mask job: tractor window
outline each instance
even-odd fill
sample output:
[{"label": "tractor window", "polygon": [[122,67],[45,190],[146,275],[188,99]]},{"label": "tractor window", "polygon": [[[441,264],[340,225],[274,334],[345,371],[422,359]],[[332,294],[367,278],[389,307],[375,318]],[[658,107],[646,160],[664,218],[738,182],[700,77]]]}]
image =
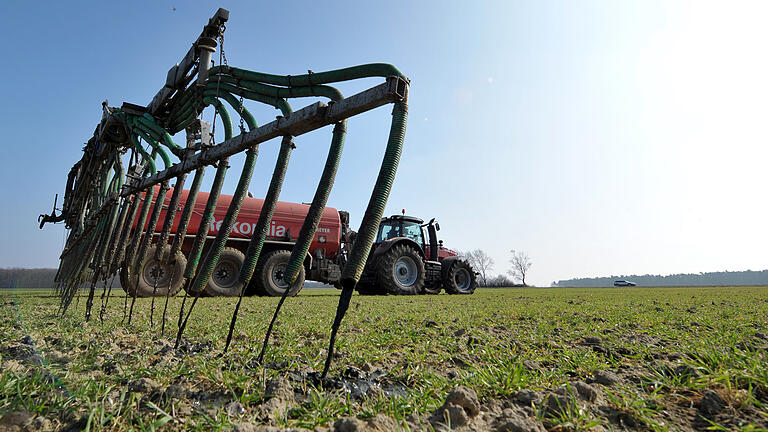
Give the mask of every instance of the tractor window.
[{"label": "tractor window", "polygon": [[413,222],[403,222],[403,229],[404,233],[403,236],[410,238],[420,245],[424,245],[423,231],[422,230],[421,225]]},{"label": "tractor window", "polygon": [[381,223],[378,235],[375,243],[379,243],[392,238],[401,236],[400,231],[400,224],[396,221],[387,221]]}]

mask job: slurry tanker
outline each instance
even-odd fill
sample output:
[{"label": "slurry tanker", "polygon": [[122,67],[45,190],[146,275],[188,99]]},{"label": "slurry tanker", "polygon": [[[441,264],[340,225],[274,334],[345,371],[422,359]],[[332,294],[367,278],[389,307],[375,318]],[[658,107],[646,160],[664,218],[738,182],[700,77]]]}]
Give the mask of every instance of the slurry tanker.
[{"label": "slurry tanker", "polygon": [[[397,215],[382,219],[375,242],[357,289],[362,294],[437,294],[443,289],[452,294],[468,294],[473,292],[476,286],[475,274],[470,265],[436,239],[436,232],[439,226],[434,220],[427,223],[413,216]],[[310,205],[295,203],[277,202],[254,274],[245,291],[245,295],[281,296],[287,288],[290,295],[297,295],[306,279],[338,286],[342,270],[356,236],[349,224],[349,213],[330,207],[325,207],[297,279],[290,285],[283,280],[283,274],[302,224],[306,217]],[[183,287],[185,268],[195,235],[189,234],[174,257],[167,257],[168,248],[157,255],[155,243],[149,248],[142,268],[135,275],[126,264],[120,268],[120,283],[128,293],[141,297],[176,295]],[[210,296],[238,296],[243,286],[237,277],[243,264],[251,236],[256,229],[264,200],[249,197],[244,199],[240,212],[204,292]],[[208,227],[204,255],[218,233],[233,196],[221,194]],[[209,194],[200,191],[195,202],[187,232],[198,232]],[[165,222],[171,198],[166,197],[160,215],[160,222]],[[183,208],[189,196],[189,191],[183,190],[178,205]],[[173,220],[170,232],[173,236],[178,230],[179,220]],[[157,230],[153,236],[156,240],[160,234]]]}]

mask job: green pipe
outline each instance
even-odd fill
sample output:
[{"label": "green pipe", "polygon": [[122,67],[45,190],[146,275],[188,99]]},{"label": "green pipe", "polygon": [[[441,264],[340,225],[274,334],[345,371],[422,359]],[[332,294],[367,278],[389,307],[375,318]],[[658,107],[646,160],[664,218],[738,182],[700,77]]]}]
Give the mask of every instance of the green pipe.
[{"label": "green pipe", "polygon": [[113,223],[112,233],[111,234],[103,261],[106,268],[105,270],[107,275],[114,274],[110,271],[112,261],[119,238],[123,228],[130,204],[128,197],[122,199],[122,203],[118,206],[119,208],[116,219]]},{"label": "green pipe", "polygon": [[[162,145],[168,147],[167,143],[164,142],[165,139],[163,135],[140,122],[139,117],[134,117],[132,127],[134,130],[142,132],[147,136],[154,141],[151,145],[153,145],[153,149],[156,145],[158,150],[159,151],[166,152],[159,146]],[[174,155],[179,156],[180,149],[169,148]]]},{"label": "green pipe", "polygon": [[190,219],[192,215],[199,191],[205,172],[205,168],[198,168],[193,179],[181,217],[171,248],[169,257],[175,257],[180,250],[186,235]]},{"label": "green pipe", "polygon": [[149,245],[152,241],[152,237],[155,231],[166,196],[169,186],[169,182],[166,180],[161,183],[158,193],[148,225],[142,236],[137,254],[133,264],[133,274],[138,275],[141,268],[144,263],[145,258]]},{"label": "green pipe", "polygon": [[126,251],[124,260],[125,268],[129,270],[131,269],[135,258],[135,253],[140,241],[143,236],[142,236],[149,212],[154,196],[154,187],[150,187],[145,192],[141,210],[137,224],[133,231],[132,230],[131,240]]},{"label": "green pipe", "polygon": [[[244,292],[251,279],[262,250],[276,206],[288,166],[291,153],[294,148],[293,137],[286,135],[282,141],[280,150],[271,181],[253,234],[239,275],[239,280],[242,284],[240,295],[233,314],[224,350],[226,352],[230,344],[236,323],[239,310]],[[271,329],[280,307],[288,292],[288,288],[282,297],[264,340],[268,340]],[[266,346],[266,341],[258,360],[261,363]],[[259,294],[267,294],[263,292]]]},{"label": "green pipe", "polygon": [[222,92],[221,97],[226,100],[235,111],[240,114],[241,118],[243,118],[246,124],[248,125],[249,131],[253,130],[258,127],[256,120],[247,108],[236,98],[232,94],[228,92]]},{"label": "green pipe", "polygon": [[[258,154],[258,145],[248,149],[240,178],[233,197],[218,233],[206,256],[205,261],[192,286],[192,292],[198,292],[207,284],[223,250],[236,221],[253,175],[253,170]],[[256,121],[248,110],[231,94],[226,93],[223,98],[237,111],[241,113],[248,126],[248,130],[252,130],[258,127]]]},{"label": "green pipe", "polygon": [[[251,148],[247,151],[242,173],[226,215],[224,219],[217,235],[206,256],[204,263],[193,284],[191,291],[196,292],[201,291],[208,282],[219,259],[220,255],[233,228],[245,197],[252,177],[253,171],[258,154],[258,145]],[[257,126],[256,122],[252,115],[241,105],[237,99],[228,94],[229,97],[223,97],[239,112],[243,112],[243,119],[247,122],[249,130],[254,130]]]},{"label": "green pipe", "polygon": [[188,279],[192,279],[195,275],[201,254],[210,225],[211,219],[215,210],[225,175],[228,168],[228,156],[218,161],[219,165],[217,169],[202,218],[191,250],[188,257],[188,260],[184,275]]},{"label": "green pipe", "polygon": [[130,138],[132,143],[134,147],[141,155],[148,165],[149,165],[150,171],[153,174],[157,172],[155,164],[153,159],[150,155],[139,143],[137,138],[135,134],[130,134]]},{"label": "green pipe", "polygon": [[162,257],[163,251],[167,243],[178,208],[178,205],[187,174],[183,173],[176,178],[176,182],[166,214],[165,218],[157,244],[155,251],[154,258],[158,261],[168,262],[166,258],[170,258],[171,257]]},{"label": "green pipe", "polygon": [[326,362],[321,376],[325,377],[331,365],[336,336],[342,320],[348,308],[354,289],[361,276],[377,232],[394,181],[404,142],[407,119],[408,107],[405,102],[396,102],[393,108],[393,117],[389,137],[382,164],[371,197],[349,257],[342,271],[341,280],[342,290],[333,323]]},{"label": "green pipe", "polygon": [[139,117],[139,121],[158,133],[162,135],[162,140],[169,149],[175,154],[180,157],[183,153],[184,149],[182,148],[174,142],[170,134],[163,128],[158,125],[157,124],[154,119],[149,113],[145,113],[143,117]]},{"label": "green pipe", "polygon": [[143,128],[134,126],[133,130],[134,134],[136,134],[146,141],[153,149],[155,153],[159,154],[163,162],[165,169],[168,169],[172,164],[171,160],[167,154],[160,146],[157,141],[152,138],[145,132]]},{"label": "green pipe", "polygon": [[264,200],[257,223],[248,246],[244,262],[239,273],[239,280],[245,286],[250,282],[266,238],[284,180],[292,151],[295,147],[292,136],[284,136],[267,193]]},{"label": "green pipe", "polygon": [[217,235],[211,246],[192,286],[191,292],[200,292],[207,284],[219,259],[221,253],[233,228],[245,197],[252,177],[253,171],[258,154],[258,146],[253,146],[246,153],[246,157],[241,175],[230,205]]},{"label": "green pipe", "polygon": [[118,220],[118,227],[113,242],[110,246],[110,250],[108,258],[109,267],[108,274],[114,274],[117,272],[120,260],[122,260],[122,255],[124,251],[126,239],[131,226],[135,218],[138,207],[137,208],[138,193],[125,198],[123,210]]},{"label": "green pipe", "polygon": [[233,135],[233,128],[230,116],[228,112],[224,106],[219,100],[212,97],[204,97],[203,102],[208,105],[213,105],[221,116],[223,125],[225,130],[225,140],[230,139]]},{"label": "green pipe", "polygon": [[245,70],[222,65],[213,67],[209,70],[209,75],[221,73],[230,74],[236,77],[246,79],[253,81],[285,86],[306,86],[351,80],[369,77],[383,77],[396,76],[402,78],[406,78],[396,67],[390,64],[378,63],[373,63],[340,69],[322,72],[292,76],[287,76],[275,75]]},{"label": "green pipe", "polygon": [[346,132],[346,119],[335,125],[331,144],[324,168],[313,199],[295,244],[292,249],[290,258],[284,272],[284,281],[290,285],[296,280],[313,239],[318,225],[334,183],[335,177],[342,154]]},{"label": "green pipe", "polygon": [[218,91],[220,94],[224,92],[229,92],[233,94],[236,94],[245,98],[269,105],[281,110],[284,116],[289,115],[292,111],[291,107],[284,99],[266,96],[255,92],[233,86],[233,85],[222,83],[219,90],[208,88],[204,93],[204,95],[211,97],[215,96]]},{"label": "green pipe", "polygon": [[[250,90],[266,96],[287,98],[304,97],[311,97],[315,96],[328,98],[335,101],[339,100],[343,98],[341,92],[333,87],[322,85],[295,87],[275,87],[253,81],[243,80],[239,78],[222,75],[218,75],[223,83]],[[213,84],[209,83],[207,88],[210,88]]]}]

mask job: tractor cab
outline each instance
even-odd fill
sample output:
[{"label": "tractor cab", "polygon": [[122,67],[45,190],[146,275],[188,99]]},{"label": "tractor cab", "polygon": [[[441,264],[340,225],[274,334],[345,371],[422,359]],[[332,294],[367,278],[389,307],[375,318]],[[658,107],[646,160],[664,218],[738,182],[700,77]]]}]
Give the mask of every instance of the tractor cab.
[{"label": "tractor cab", "polygon": [[427,260],[440,261],[445,258],[458,255],[456,251],[443,247],[442,242],[437,240],[436,232],[440,229],[439,225],[434,218],[426,223],[421,219],[416,217],[404,215],[395,215],[382,219],[375,242],[375,245],[398,238],[407,238],[413,241],[419,246]]}]

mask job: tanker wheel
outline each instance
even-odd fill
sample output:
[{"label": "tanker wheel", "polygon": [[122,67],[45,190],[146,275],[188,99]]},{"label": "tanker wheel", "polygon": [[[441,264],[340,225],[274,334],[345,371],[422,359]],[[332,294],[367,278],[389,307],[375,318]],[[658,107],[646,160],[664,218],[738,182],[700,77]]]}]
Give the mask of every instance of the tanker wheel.
[{"label": "tanker wheel", "polygon": [[474,272],[469,263],[460,259],[454,262],[443,274],[443,284],[447,293],[452,294],[472,294],[477,287],[476,277]]},{"label": "tanker wheel", "polygon": [[288,296],[296,296],[303,287],[305,279],[305,270],[303,264],[300,268],[299,274],[293,284],[289,286],[283,279],[283,274],[292,252],[285,250],[277,250],[267,254],[263,259],[260,259],[254,276],[256,285],[256,290],[259,294],[276,297],[282,296],[286,289],[289,289]]},{"label": "tanker wheel", "polygon": [[148,248],[137,280],[124,265],[120,272],[120,281],[124,291],[133,296],[140,297],[156,297],[175,296],[182,288],[184,279],[183,275],[187,262],[186,258],[181,252],[177,252],[175,259],[166,258],[170,252],[170,245],[165,245],[161,260],[155,259],[156,244]]},{"label": "tanker wheel", "polygon": [[229,247],[225,247],[222,251],[215,267],[207,284],[203,290],[205,294],[215,297],[220,296],[230,297],[239,296],[243,285],[239,280],[239,274],[245,258],[243,253],[237,249]]},{"label": "tanker wheel", "polygon": [[388,294],[405,295],[411,295],[418,294],[423,291],[425,280],[425,268],[422,258],[414,248],[404,244],[397,244],[385,253],[380,259],[377,266],[377,278],[380,285]]}]

